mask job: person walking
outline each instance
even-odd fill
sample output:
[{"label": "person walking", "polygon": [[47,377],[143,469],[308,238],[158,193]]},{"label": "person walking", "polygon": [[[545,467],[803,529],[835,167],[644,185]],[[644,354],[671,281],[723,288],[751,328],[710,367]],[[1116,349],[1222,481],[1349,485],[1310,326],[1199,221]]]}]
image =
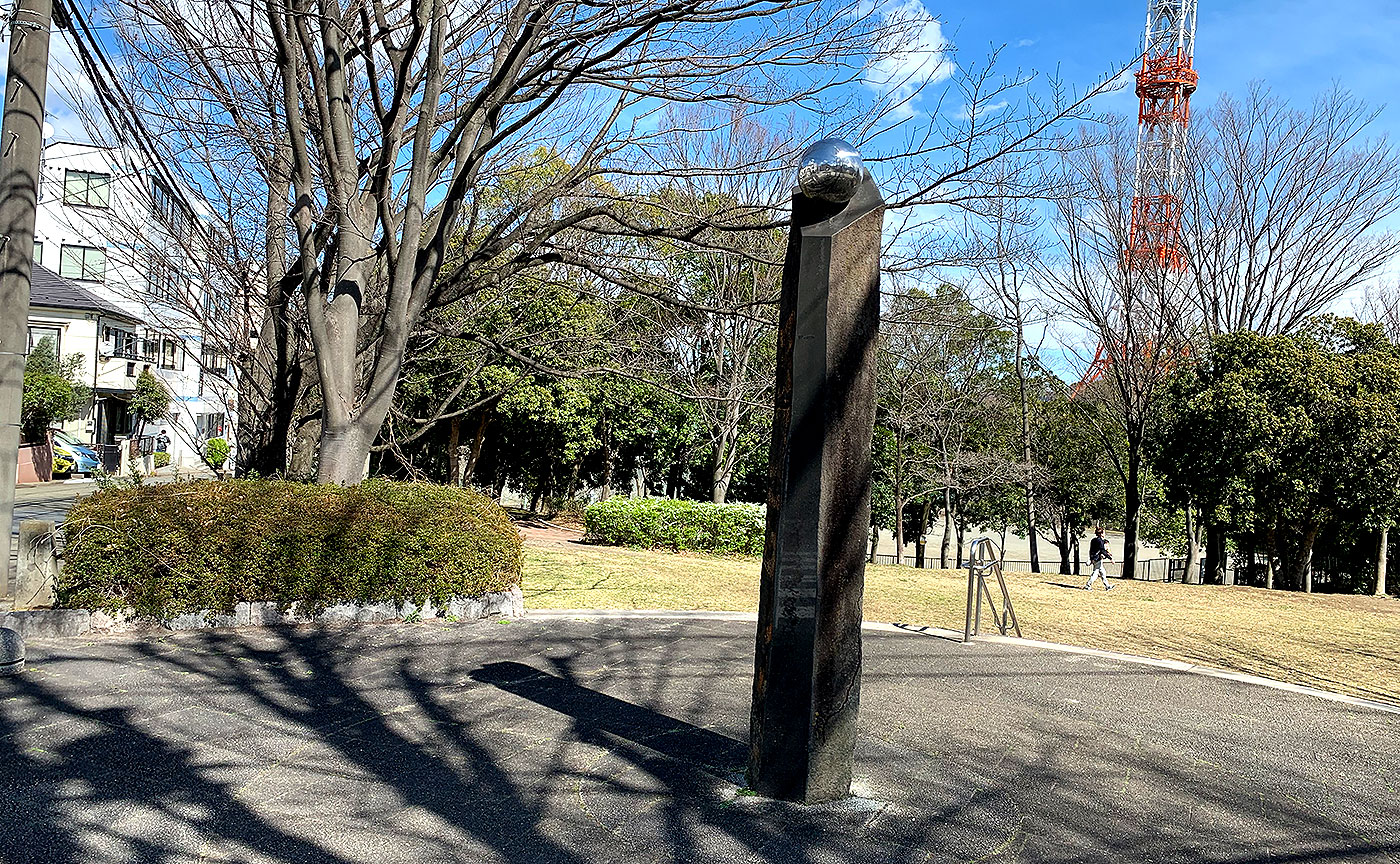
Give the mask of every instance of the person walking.
[{"label": "person walking", "polygon": [[1095,536],[1090,543],[1090,556],[1093,567],[1089,580],[1084,586],[1085,590],[1091,590],[1095,579],[1102,580],[1105,590],[1111,590],[1112,586],[1108,583],[1104,569],[1104,560],[1110,561],[1114,560],[1108,548],[1108,544],[1102,526],[1095,529]]}]

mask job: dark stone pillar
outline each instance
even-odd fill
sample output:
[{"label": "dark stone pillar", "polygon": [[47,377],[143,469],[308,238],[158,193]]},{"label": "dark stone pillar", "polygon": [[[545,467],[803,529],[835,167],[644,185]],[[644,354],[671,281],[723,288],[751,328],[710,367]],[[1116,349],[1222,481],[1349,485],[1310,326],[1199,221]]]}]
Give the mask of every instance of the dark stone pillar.
[{"label": "dark stone pillar", "polygon": [[870,524],[871,440],[874,418],[875,356],[879,314],[879,257],[884,204],[876,187],[862,167],[848,201],[820,200],[798,191],[793,196],[793,218],[782,286],[767,533],[761,580],[748,779],[756,793],[775,798],[813,803],[849,795],[861,673],[861,619],[866,537]]}]

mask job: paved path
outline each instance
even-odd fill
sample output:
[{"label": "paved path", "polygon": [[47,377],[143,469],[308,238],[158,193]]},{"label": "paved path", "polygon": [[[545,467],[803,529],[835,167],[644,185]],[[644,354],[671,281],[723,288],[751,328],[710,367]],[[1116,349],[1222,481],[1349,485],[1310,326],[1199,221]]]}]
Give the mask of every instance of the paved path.
[{"label": "paved path", "polygon": [[963,645],[923,635],[868,632],[857,767],[859,802],[806,809],[748,797],[732,781],[744,762],[754,625],[737,621],[540,619],[519,623],[384,625],[342,630],[252,630],[30,644],[31,672],[0,682],[0,857],[7,862],[489,862],[493,864],[570,864],[668,862],[1383,862],[1400,860],[1400,723],[1394,715],[1285,692],[1093,657],[1004,644]]}]

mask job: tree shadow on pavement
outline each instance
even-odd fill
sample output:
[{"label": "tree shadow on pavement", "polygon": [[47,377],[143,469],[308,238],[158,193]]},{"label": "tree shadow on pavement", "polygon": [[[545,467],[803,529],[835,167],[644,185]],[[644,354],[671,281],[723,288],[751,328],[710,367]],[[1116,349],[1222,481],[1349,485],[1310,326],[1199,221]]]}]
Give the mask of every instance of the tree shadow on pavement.
[{"label": "tree shadow on pavement", "polygon": [[[401,862],[450,861],[556,864],[649,861],[881,862],[986,860],[1184,862],[1389,861],[1400,851],[1394,828],[1367,829],[1366,814],[1327,815],[1305,788],[1316,781],[1270,762],[1267,775],[1249,776],[1250,754],[1233,755],[1208,771],[1167,747],[1094,747],[1101,730],[1065,724],[1053,699],[1030,698],[999,727],[958,719],[956,700],[937,696],[959,668],[993,700],[968,648],[896,634],[878,641],[886,657],[868,683],[857,774],[868,800],[806,808],[745,796],[732,775],[743,767],[753,624],[553,623],[547,628],[480,625],[205,632],[158,640],[100,640],[85,647],[53,648],[26,677],[0,682],[1,860],[9,862]],[[925,728],[897,728],[921,709],[948,713]],[[997,687],[1024,687],[1022,669]],[[919,693],[922,705],[893,703]]]}]

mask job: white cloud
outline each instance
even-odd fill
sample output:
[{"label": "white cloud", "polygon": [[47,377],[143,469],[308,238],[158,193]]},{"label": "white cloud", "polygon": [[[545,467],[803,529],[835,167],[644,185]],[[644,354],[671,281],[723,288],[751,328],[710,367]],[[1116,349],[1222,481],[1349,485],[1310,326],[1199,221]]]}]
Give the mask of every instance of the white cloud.
[{"label": "white cloud", "polygon": [[957,65],[949,56],[953,46],[943,35],[941,22],[927,11],[920,0],[889,0],[875,9],[890,32],[883,56],[868,66],[863,79],[865,85],[904,107],[911,114],[923,87],[946,80],[956,72]]},{"label": "white cloud", "polygon": [[974,109],[971,105],[965,104],[953,115],[954,119],[961,121],[972,120],[974,116],[983,117],[995,114],[1007,108],[1011,103],[1004,99],[978,106]]},{"label": "white cloud", "polygon": [[1032,39],[1021,39],[1016,43],[1016,47],[1023,48],[1032,46],[1036,44],[1036,40]]}]

